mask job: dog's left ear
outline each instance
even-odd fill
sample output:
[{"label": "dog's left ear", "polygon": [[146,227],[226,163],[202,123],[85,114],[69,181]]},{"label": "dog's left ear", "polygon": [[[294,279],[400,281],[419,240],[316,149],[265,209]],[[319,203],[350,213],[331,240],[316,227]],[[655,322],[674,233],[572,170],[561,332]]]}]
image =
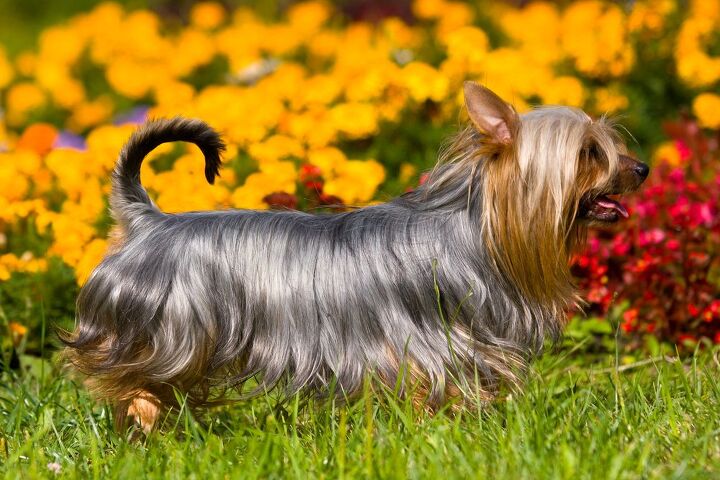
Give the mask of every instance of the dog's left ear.
[{"label": "dog's left ear", "polygon": [[493,92],[487,88],[471,81],[464,81],[464,88],[465,103],[470,119],[478,130],[488,135],[496,142],[503,145],[508,145],[512,143],[516,134],[519,118],[514,109]]}]

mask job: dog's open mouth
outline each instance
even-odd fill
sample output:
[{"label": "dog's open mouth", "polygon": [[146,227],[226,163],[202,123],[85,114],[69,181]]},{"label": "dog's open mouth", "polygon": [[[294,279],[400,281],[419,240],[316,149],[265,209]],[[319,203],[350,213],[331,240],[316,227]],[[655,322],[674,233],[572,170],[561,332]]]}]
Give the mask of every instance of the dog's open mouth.
[{"label": "dog's open mouth", "polygon": [[608,195],[600,195],[584,200],[581,205],[581,215],[588,220],[610,223],[618,221],[621,218],[628,218],[629,214],[625,207],[616,199]]}]

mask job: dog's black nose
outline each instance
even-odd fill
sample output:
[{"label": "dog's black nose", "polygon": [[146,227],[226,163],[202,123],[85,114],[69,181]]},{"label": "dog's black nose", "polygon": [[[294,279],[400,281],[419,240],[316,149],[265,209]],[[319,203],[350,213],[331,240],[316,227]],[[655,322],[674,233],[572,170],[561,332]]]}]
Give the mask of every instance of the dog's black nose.
[{"label": "dog's black nose", "polygon": [[635,172],[641,177],[644,179],[648,176],[649,172],[649,167],[646,163],[637,162],[637,163],[634,168]]}]

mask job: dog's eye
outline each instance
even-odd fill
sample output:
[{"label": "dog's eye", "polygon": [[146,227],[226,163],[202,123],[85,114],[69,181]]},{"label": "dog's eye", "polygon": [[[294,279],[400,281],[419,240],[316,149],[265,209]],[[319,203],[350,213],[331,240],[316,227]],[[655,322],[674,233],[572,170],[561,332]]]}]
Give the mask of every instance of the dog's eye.
[{"label": "dog's eye", "polygon": [[603,151],[599,148],[597,144],[592,143],[585,146],[585,154],[587,159],[592,162],[603,165],[607,164],[607,159]]}]

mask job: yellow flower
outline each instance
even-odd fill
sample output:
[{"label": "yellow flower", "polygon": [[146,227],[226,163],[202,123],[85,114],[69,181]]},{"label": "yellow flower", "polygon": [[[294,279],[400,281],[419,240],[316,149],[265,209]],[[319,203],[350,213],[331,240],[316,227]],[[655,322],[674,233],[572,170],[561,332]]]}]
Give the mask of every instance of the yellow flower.
[{"label": "yellow flower", "polygon": [[411,62],[402,69],[402,83],[407,89],[412,99],[419,103],[429,99],[438,102],[444,99],[448,92],[448,82],[447,78],[431,66],[421,62]]},{"label": "yellow flower", "polygon": [[330,110],[330,120],[336,129],[350,138],[362,138],[370,136],[376,132],[378,127],[377,123],[378,119],[376,108],[372,105],[368,104],[354,102],[356,103],[346,103],[337,105]]},{"label": "yellow flower", "polygon": [[31,77],[35,74],[35,70],[37,63],[37,56],[34,52],[25,51],[17,56],[15,60],[15,64],[18,72],[23,75],[27,77]]},{"label": "yellow flower", "polygon": [[583,105],[585,96],[584,89],[581,82],[575,77],[567,76],[560,76],[552,79],[541,88],[540,93],[545,104],[566,105],[580,107]]},{"label": "yellow flower", "polygon": [[714,38],[720,26],[720,6],[717,2],[702,0],[695,0],[691,3],[690,14],[683,23],[677,37],[675,51],[675,59],[679,76],[690,86],[699,87],[713,84],[720,79],[720,56],[711,56],[707,51],[709,41]]},{"label": "yellow flower", "polygon": [[472,23],[474,16],[473,12],[470,6],[462,2],[454,2],[447,2],[444,7],[442,14],[438,19],[437,31],[441,35],[445,32],[453,30]]},{"label": "yellow flower", "polygon": [[85,246],[82,254],[74,268],[78,285],[83,285],[87,280],[94,269],[102,260],[107,250],[107,241],[103,239],[95,239]]},{"label": "yellow flower", "polygon": [[664,26],[666,17],[670,13],[675,10],[675,3],[671,0],[647,0],[643,1],[638,1],[633,4],[632,9],[628,18],[628,26],[631,31],[642,31],[654,34],[660,32]]},{"label": "yellow flower", "polygon": [[382,165],[374,160],[358,161],[360,160],[351,160],[346,162],[337,168],[337,176],[325,183],[323,190],[325,194],[336,196],[341,199],[345,203],[351,205],[367,202],[373,198],[378,186],[385,180],[385,171]]},{"label": "yellow flower", "polygon": [[513,40],[517,41],[521,50],[532,60],[545,64],[549,64],[561,58],[560,42],[561,30],[560,16],[555,5],[547,2],[533,2],[520,9],[508,8],[500,12],[499,21],[504,30]]},{"label": "yellow flower", "polygon": [[674,167],[679,166],[682,158],[674,142],[665,142],[658,147],[655,151],[653,155],[653,163],[656,164],[661,162],[665,162]]},{"label": "yellow flower", "polygon": [[4,89],[8,85],[12,79],[14,74],[12,66],[9,61],[6,55],[4,48],[0,47],[0,90]]},{"label": "yellow flower", "polygon": [[697,118],[701,126],[712,129],[720,129],[720,95],[712,93],[703,93],[696,97],[693,102],[693,112]]},{"label": "yellow flower", "polygon": [[91,131],[86,140],[88,149],[88,154],[90,161],[87,162],[88,170],[94,172],[99,175],[104,175],[113,168],[122,147],[129,138],[136,127],[132,125],[115,126],[111,125],[103,125]]},{"label": "yellow flower", "polygon": [[190,20],[192,24],[200,28],[209,30],[216,28],[225,21],[226,15],[226,11],[223,5],[217,2],[211,1],[205,1],[194,4],[190,13]]},{"label": "yellow flower", "polygon": [[456,60],[461,60],[468,63],[470,70],[478,69],[486,57],[489,44],[488,38],[484,31],[474,26],[466,26],[450,31],[441,36],[440,40],[446,46],[448,58]]},{"label": "yellow flower", "polygon": [[594,77],[617,76],[627,73],[634,61],[634,53],[628,41],[625,17],[621,9],[617,5],[601,2],[597,0],[582,0],[571,4],[565,11],[562,18],[561,41],[563,49],[574,62],[577,69],[586,74]]},{"label": "yellow flower", "polygon": [[304,149],[300,142],[290,137],[279,135],[275,135],[262,142],[252,144],[248,150],[249,155],[259,162],[259,164],[280,160],[289,157],[294,157],[301,158],[304,154]]},{"label": "yellow flower", "polygon": [[422,19],[431,19],[441,17],[443,14],[448,2],[445,0],[415,0],[412,5],[414,15]]},{"label": "yellow flower", "polygon": [[29,186],[27,178],[19,172],[14,162],[18,157],[12,154],[0,154],[0,196],[10,202],[20,200],[24,198]]},{"label": "yellow flower", "polygon": [[50,171],[54,174],[58,181],[58,185],[71,200],[77,200],[83,195],[88,178],[88,170],[89,158],[86,153],[70,149],[55,149],[50,152],[45,159],[45,164]]},{"label": "yellow flower", "polygon": [[8,122],[12,124],[18,124],[24,122],[28,113],[44,106],[46,102],[46,98],[45,94],[38,86],[33,83],[27,82],[21,82],[10,87],[7,93],[6,100]]},{"label": "yellow flower", "polygon": [[288,12],[288,20],[293,29],[300,31],[304,35],[310,34],[318,30],[327,20],[330,17],[331,9],[328,3],[321,1],[306,1],[293,5]]},{"label": "yellow flower", "polygon": [[334,175],[334,172],[342,167],[347,162],[347,158],[343,152],[337,148],[333,147],[326,147],[308,152],[307,159],[308,163],[319,167],[323,176],[326,179]]},{"label": "yellow flower", "polygon": [[237,189],[233,192],[231,200],[233,205],[237,208],[252,209],[265,209],[269,207],[263,200],[267,195],[277,192],[295,193],[297,173],[293,162],[269,162],[262,165],[260,172],[254,173],[248,176],[243,186]]},{"label": "yellow flower", "polygon": [[109,119],[113,111],[113,104],[110,98],[106,96],[101,96],[94,100],[77,106],[68,120],[68,126],[71,130],[78,131],[83,131],[90,127],[95,126]]},{"label": "yellow flower", "polygon": [[417,172],[417,168],[415,165],[405,162],[400,165],[399,179],[404,183],[408,183],[415,176]]},{"label": "yellow flower", "polygon": [[626,96],[619,92],[617,88],[610,87],[606,88],[598,88],[594,90],[595,102],[595,111],[600,114],[613,113],[627,108],[629,102]]}]

